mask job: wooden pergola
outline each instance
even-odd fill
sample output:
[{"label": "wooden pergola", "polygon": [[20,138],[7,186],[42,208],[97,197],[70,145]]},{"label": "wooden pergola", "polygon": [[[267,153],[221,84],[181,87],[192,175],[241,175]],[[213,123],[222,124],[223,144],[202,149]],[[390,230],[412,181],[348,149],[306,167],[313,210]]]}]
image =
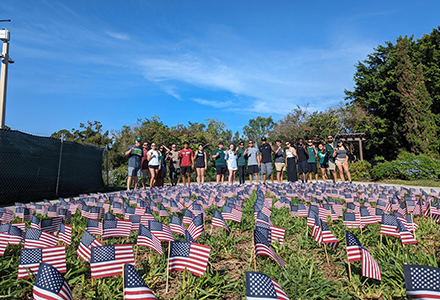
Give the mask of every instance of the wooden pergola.
[{"label": "wooden pergola", "polygon": [[363,150],[362,141],[364,141],[366,140],[365,135],[365,133],[345,133],[343,134],[338,134],[336,137],[337,141],[339,139],[350,144],[350,151],[352,155],[353,153],[353,142],[358,142],[359,144],[359,148],[360,160],[363,161]]}]

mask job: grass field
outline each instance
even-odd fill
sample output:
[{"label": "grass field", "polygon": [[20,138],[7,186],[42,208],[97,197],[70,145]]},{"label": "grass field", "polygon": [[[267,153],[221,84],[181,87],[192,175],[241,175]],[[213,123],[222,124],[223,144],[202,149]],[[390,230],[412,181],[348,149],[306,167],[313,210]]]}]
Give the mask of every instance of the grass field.
[{"label": "grass field", "polygon": [[[282,269],[270,258],[261,255],[256,258],[257,271],[264,273],[277,281],[291,299],[405,299],[403,263],[428,265],[438,267],[440,254],[439,225],[424,217],[415,216],[415,221],[420,224],[415,234],[419,244],[403,246],[399,238],[384,236],[380,243],[380,224],[367,225],[362,232],[358,229],[351,229],[379,264],[382,274],[382,281],[361,277],[361,261],[351,263],[352,281],[349,281],[344,235],[345,228],[342,222],[328,222],[329,228],[340,242],[339,248],[335,250],[327,248],[331,264],[327,264],[323,246],[317,243],[310,234],[311,230],[306,224],[306,218],[293,218],[287,208],[276,209],[274,206],[271,220],[274,225],[286,228],[285,243],[281,246],[273,245],[276,251],[288,264]],[[136,267],[158,299],[245,299],[246,285],[244,272],[253,269],[252,231],[255,225],[253,213],[253,205],[256,197],[254,191],[243,207],[243,216],[241,224],[226,220],[231,231],[230,235],[223,229],[212,227],[210,221],[214,208],[209,209],[204,233],[196,242],[212,247],[208,269],[204,277],[198,277],[186,272],[171,272],[170,277],[170,292],[165,294],[167,255],[168,243],[162,242],[164,254],[159,256],[152,248],[134,246]],[[66,278],[73,291],[74,299],[123,299],[122,276],[91,280],[90,266],[77,257],[76,251],[86,226],[86,219],[77,211],[71,222],[73,229],[72,244],[66,248],[67,268]],[[32,299],[33,279],[16,280],[21,245],[9,245],[3,257],[0,257],[0,299]],[[106,244],[127,243],[136,243],[137,232],[132,232],[130,238],[117,238],[101,240]],[[160,218],[155,212],[156,220],[169,224],[169,218]],[[175,240],[183,240],[182,236],[174,234]],[[299,199],[293,198],[294,204]]]}]

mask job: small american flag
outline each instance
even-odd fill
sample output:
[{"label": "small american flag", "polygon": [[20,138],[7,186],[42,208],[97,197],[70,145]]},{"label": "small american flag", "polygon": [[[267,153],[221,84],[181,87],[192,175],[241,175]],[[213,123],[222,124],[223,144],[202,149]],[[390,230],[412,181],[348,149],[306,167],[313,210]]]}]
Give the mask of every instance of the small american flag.
[{"label": "small american flag", "polygon": [[182,208],[184,207],[182,205],[179,207],[178,203],[172,200],[170,202],[170,211],[176,213],[180,213]]},{"label": "small american flag", "polygon": [[15,216],[19,218],[23,219],[23,221],[27,221],[31,220],[32,213],[33,213],[31,209],[26,207],[20,206],[22,207],[16,207],[15,210]]},{"label": "small american flag", "polygon": [[174,241],[174,237],[173,236],[170,228],[166,225],[158,221],[152,220],[150,220],[148,225],[148,229],[161,241]]},{"label": "small american flag", "polygon": [[43,230],[47,232],[52,233],[59,231],[61,223],[62,223],[62,217],[55,217],[57,218],[45,219],[41,220],[40,224],[41,228],[41,230]]},{"label": "small american flag", "polygon": [[30,227],[33,228],[37,229],[41,229],[40,222],[41,222],[39,218],[37,216],[33,215],[32,216]]},{"label": "small american flag", "polygon": [[377,223],[375,216],[372,216],[367,208],[368,207],[362,206],[360,208],[360,221],[362,225],[373,224]]},{"label": "small american flag", "polygon": [[222,214],[216,209],[214,209],[214,212],[212,220],[212,225],[216,227],[223,228],[225,228],[229,233],[230,231],[229,229],[223,218]]},{"label": "small american flag", "polygon": [[184,271],[185,268],[193,274],[202,277],[206,271],[207,266],[211,249],[211,247],[194,243],[182,241],[176,241],[170,243],[171,249],[169,261],[169,271],[176,271],[174,270]]},{"label": "small american flag", "polygon": [[63,218],[65,223],[70,223],[71,221],[71,217],[72,213],[67,209],[65,208],[59,208],[58,212],[59,216]]},{"label": "small american flag", "polygon": [[398,228],[397,219],[396,217],[397,216],[384,214],[382,217],[381,231],[380,232],[381,234],[393,236],[400,237],[400,234],[397,229]]},{"label": "small american flag", "polygon": [[33,296],[35,300],[73,300],[71,290],[67,282],[59,271],[51,265],[46,263],[41,263],[38,270],[38,274],[35,281],[33,288]]},{"label": "small american flag", "polygon": [[357,238],[357,237],[350,232],[346,230],[346,239],[348,260],[349,262],[353,261],[362,260],[362,276],[371,278],[381,280],[381,272],[379,267],[377,263],[368,251],[364,247],[361,242]]},{"label": "small american flag", "polygon": [[185,235],[185,228],[182,222],[182,221],[179,217],[175,215],[171,215],[170,226],[171,231],[178,234]]},{"label": "small american flag", "polygon": [[14,212],[8,209],[2,208],[0,208],[0,221],[4,223],[9,223],[13,220],[15,216]]},{"label": "small american flag", "polygon": [[170,216],[168,212],[164,206],[163,204],[160,205],[159,216],[162,217],[168,217]]},{"label": "small american flag", "polygon": [[142,299],[144,300],[153,299],[157,299],[140,275],[136,270],[135,267],[129,264],[125,264],[123,267],[124,271],[123,275],[124,285],[124,300],[138,300]]},{"label": "small american flag", "polygon": [[256,222],[260,222],[268,225],[272,225],[272,224],[269,217],[263,213],[261,212],[257,212],[255,216],[255,218]]},{"label": "small american flag", "polygon": [[185,211],[184,209],[183,216],[183,224],[187,225],[191,224],[192,221],[194,217],[194,215],[190,210],[186,209]]},{"label": "small american flag", "polygon": [[47,216],[53,218],[58,217],[58,213],[57,209],[58,207],[54,205],[50,205],[52,206],[48,206],[47,209],[48,209]]},{"label": "small american flag", "polygon": [[66,263],[65,246],[56,246],[54,247],[40,248],[26,249],[22,249],[20,255],[18,273],[18,279],[28,278],[32,273],[36,273],[38,269],[41,262],[50,264],[58,270],[59,272],[64,273],[66,272]]},{"label": "small american flag", "polygon": [[203,214],[198,214],[200,215],[196,216],[188,227],[187,229],[188,231],[194,239],[196,239],[201,236],[204,230],[203,219]]},{"label": "small american flag", "polygon": [[103,227],[102,238],[117,237],[129,237],[131,231],[132,223],[131,221],[119,220],[103,220]]},{"label": "small american flag", "polygon": [[163,252],[160,241],[154,234],[152,234],[150,230],[143,225],[141,224],[140,223],[139,230],[137,241],[137,245],[141,246],[145,246],[151,248],[155,250],[160,254],[161,254],[162,256]]},{"label": "small american flag", "polygon": [[397,229],[400,235],[401,240],[403,245],[408,244],[417,244],[417,242],[414,238],[413,236],[400,220],[397,220]]},{"label": "small american flag", "polygon": [[271,241],[274,242],[277,240],[278,240],[279,245],[282,245],[284,243],[285,229],[285,228],[278,227],[271,225],[270,224],[271,237]]},{"label": "small american flag", "polygon": [[255,254],[256,256],[261,255],[265,255],[270,257],[275,260],[275,261],[278,265],[282,267],[288,263],[286,262],[279,257],[277,253],[273,250],[268,241],[268,236],[264,234],[260,228],[256,227],[254,231],[254,244]]},{"label": "small american flag", "polygon": [[100,240],[96,239],[93,235],[86,230],[83,235],[80,243],[78,247],[77,254],[80,258],[86,262],[90,262],[91,250],[92,247],[98,246],[102,246],[103,244]]},{"label": "small american flag", "polygon": [[359,215],[353,212],[349,213],[344,213],[343,215],[344,225],[348,228],[353,228],[360,227],[361,225],[360,219],[358,217]]},{"label": "small american flag", "polygon": [[333,234],[325,223],[320,220],[321,231],[322,237],[322,242],[325,244],[327,244],[334,249],[337,249],[339,242]]},{"label": "small american flag", "polygon": [[403,201],[400,205],[398,209],[398,212],[403,215],[406,215],[408,211],[407,202],[405,201]]},{"label": "small american flag", "polygon": [[440,268],[433,267],[429,266],[419,265],[408,265],[404,264],[403,266],[406,290],[406,294],[413,299],[417,299],[436,300],[440,299]]},{"label": "small american flag", "polygon": [[101,237],[102,233],[102,223],[97,220],[89,219],[87,219],[86,230],[88,230],[91,234],[100,235]]},{"label": "small american flag", "polygon": [[223,206],[222,211],[222,215],[224,219],[225,220],[229,220],[241,223],[242,215],[242,211],[239,210],[235,208],[228,206]]},{"label": "small american flag", "polygon": [[279,284],[268,276],[262,273],[246,271],[246,294],[247,300],[266,300],[272,299],[289,300],[288,295],[284,292]]},{"label": "small american flag", "polygon": [[91,278],[98,278],[111,276],[118,275],[122,273],[122,268],[123,264],[134,264],[134,256],[132,246],[131,244],[124,244],[120,245],[108,245],[92,247],[91,250],[91,257],[90,261],[91,271]]},{"label": "small american flag", "polygon": [[23,238],[23,233],[24,233],[22,229],[16,226],[15,227],[13,222],[12,224],[1,224],[0,227],[0,233],[2,233],[1,237],[0,235],[0,240],[2,240],[4,244],[8,244],[17,245],[21,243]]},{"label": "small american flag", "polygon": [[41,230],[32,228],[28,228],[26,232],[24,248],[27,249],[32,248],[49,247],[54,246],[57,244],[58,238],[55,236],[51,234]]},{"label": "small american flag", "polygon": [[59,241],[63,242],[68,245],[72,244],[71,243],[72,226],[66,225],[62,223],[60,227],[59,236],[58,234]]},{"label": "small american flag", "polygon": [[0,256],[3,256],[5,251],[7,247],[9,238],[7,234],[0,232]]},{"label": "small american flag", "polygon": [[185,230],[185,238],[187,242],[191,242],[193,243],[197,242],[195,240],[187,230]]}]

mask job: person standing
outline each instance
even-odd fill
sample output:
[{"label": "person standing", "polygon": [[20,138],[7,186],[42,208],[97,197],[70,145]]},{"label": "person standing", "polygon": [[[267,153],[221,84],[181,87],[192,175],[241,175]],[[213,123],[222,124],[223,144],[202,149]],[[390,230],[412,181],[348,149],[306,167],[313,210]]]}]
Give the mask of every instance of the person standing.
[{"label": "person standing", "polygon": [[237,165],[237,156],[235,146],[232,142],[229,146],[229,149],[226,154],[226,161],[229,173],[228,181],[229,185],[233,185],[235,180],[235,175],[238,168]]},{"label": "person standing", "polygon": [[328,159],[325,146],[324,147],[323,143],[319,143],[318,147],[318,151],[317,155],[319,160],[319,166],[321,171],[322,177],[323,182],[325,183],[326,181],[326,175],[328,167]]},{"label": "person standing", "polygon": [[337,145],[332,135],[328,135],[328,141],[325,146],[328,159],[328,168],[330,172],[330,176],[335,184],[337,180],[336,167],[334,155],[335,149]]},{"label": "person standing", "polygon": [[237,161],[239,176],[239,182],[240,184],[244,184],[246,179],[245,180],[246,170],[246,160],[244,154],[245,151],[243,142],[240,142],[239,145],[236,150],[237,156]]},{"label": "person standing", "polygon": [[277,182],[282,184],[283,180],[283,176],[285,168],[285,154],[284,150],[281,146],[281,142],[280,140],[276,140],[275,142],[277,147],[273,148],[271,143],[272,150],[275,154],[274,160],[277,173]]},{"label": "person standing", "polygon": [[307,178],[306,176],[308,171],[307,164],[308,157],[308,153],[303,143],[303,139],[299,137],[298,143],[296,149],[298,160],[298,172],[300,176],[302,183],[307,182]]},{"label": "person standing", "polygon": [[267,175],[270,175],[271,182],[273,183],[274,181],[273,177],[272,156],[272,151],[273,147],[267,143],[266,138],[267,137],[261,137],[262,145],[259,147],[260,157],[261,172],[263,175],[263,182],[265,185]]},{"label": "person standing", "polygon": [[167,155],[169,151],[164,145],[161,145],[159,148],[159,152],[161,153],[160,158],[160,163],[161,165],[159,173],[158,171],[157,186],[163,187],[164,186],[164,182],[166,175],[166,171],[167,171],[166,167],[165,158]]},{"label": "person standing", "polygon": [[189,147],[189,143],[188,142],[184,142],[183,146],[184,148],[179,152],[180,166],[181,173],[183,181],[183,185],[187,184],[185,179],[187,179],[188,185],[189,187],[190,183],[190,176],[191,172],[194,167],[194,154],[192,150],[187,147]]},{"label": "person standing", "polygon": [[137,188],[138,178],[141,174],[141,165],[143,154],[143,150],[141,147],[141,139],[140,137],[136,137],[135,144],[130,146],[124,154],[127,156],[129,156],[128,167],[127,190],[129,190],[131,185],[132,180],[133,181],[134,187],[135,190]]},{"label": "person standing", "polygon": [[195,155],[195,164],[197,176],[197,183],[200,184],[204,184],[204,171],[205,171],[207,167],[207,163],[206,152],[204,152],[204,148],[202,144],[199,144],[198,149],[198,150]]},{"label": "person standing", "polygon": [[158,177],[158,174],[161,168],[160,159],[161,153],[156,148],[156,143],[152,142],[154,143],[151,143],[151,148],[147,153],[147,158],[149,162],[150,178],[150,188],[154,187],[156,185]]},{"label": "person standing", "polygon": [[226,173],[226,159],[225,161],[226,152],[223,148],[224,146],[222,142],[219,142],[218,147],[213,153],[212,157],[215,158],[216,174],[216,182],[218,185],[221,181],[222,185],[224,182],[224,177]]},{"label": "person standing", "polygon": [[249,146],[245,151],[243,155],[246,156],[247,154],[248,162],[248,170],[250,182],[251,185],[252,183],[252,175],[256,176],[255,177],[256,183],[259,184],[259,180],[258,176],[260,161],[260,156],[258,150],[254,145],[252,140],[250,140],[248,144],[249,144]]},{"label": "person standing", "polygon": [[291,182],[295,182],[298,180],[297,173],[297,164],[296,162],[297,158],[297,154],[296,149],[292,146],[290,142],[286,142],[286,161],[287,169],[288,181]]},{"label": "person standing", "polygon": [[348,166],[348,152],[346,148],[343,144],[342,140],[338,140],[337,143],[337,148],[335,148],[335,153],[334,151],[333,155],[335,158],[335,163],[339,171],[340,177],[342,182],[344,183],[345,181],[344,171],[347,176],[350,183],[352,182],[351,177]]},{"label": "person standing", "polygon": [[143,156],[141,162],[142,183],[142,188],[144,189],[146,188],[146,184],[147,178],[151,177],[150,176],[150,174],[148,166],[147,154],[149,146],[148,142],[144,142],[142,148],[143,152]]},{"label": "person standing", "polygon": [[170,162],[169,164],[171,185],[174,186],[178,183],[180,172],[180,168],[179,151],[178,153],[176,144],[172,144],[171,146],[171,150],[169,150],[169,149],[165,147],[165,149],[167,149],[168,153],[165,160]]},{"label": "person standing", "polygon": [[313,181],[313,177],[312,172],[315,176],[315,179],[317,183],[318,181],[318,177],[317,164],[316,160],[317,150],[311,139],[309,139],[308,142],[307,148],[308,154],[308,158],[307,163],[308,163],[307,167],[309,176],[309,181],[311,182]]}]

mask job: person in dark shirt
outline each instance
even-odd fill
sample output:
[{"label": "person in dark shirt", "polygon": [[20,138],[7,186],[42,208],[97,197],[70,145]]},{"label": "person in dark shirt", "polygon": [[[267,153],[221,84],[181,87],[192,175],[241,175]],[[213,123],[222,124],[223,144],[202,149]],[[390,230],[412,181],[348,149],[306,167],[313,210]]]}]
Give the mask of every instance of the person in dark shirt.
[{"label": "person in dark shirt", "polygon": [[272,156],[272,151],[273,147],[267,143],[266,138],[267,137],[263,137],[261,138],[262,144],[259,148],[260,156],[261,172],[263,175],[263,182],[265,185],[267,176],[269,173],[271,180],[271,182],[274,183],[273,175]]},{"label": "person in dark shirt", "polygon": [[336,147],[337,149],[337,144],[334,139],[332,135],[328,135],[328,141],[325,145],[327,157],[328,164],[329,166],[328,168],[330,172],[330,174],[334,183],[336,183],[337,179],[337,177],[335,159],[333,155],[335,150]]},{"label": "person in dark shirt", "polygon": [[307,176],[308,168],[307,164],[308,158],[308,152],[304,144],[303,143],[303,139],[299,137],[298,143],[296,148],[298,159],[298,172],[300,176],[302,182],[307,182]]},{"label": "person in dark shirt", "polygon": [[138,188],[137,187],[138,179],[141,175],[141,165],[143,154],[143,150],[141,146],[142,145],[140,136],[135,139],[135,144],[130,146],[124,154],[127,156],[129,156],[128,167],[127,190],[129,190],[131,185],[132,179],[134,184],[134,189]]},{"label": "person in dark shirt", "polygon": [[244,184],[245,183],[246,167],[246,160],[244,156],[245,149],[244,148],[244,142],[240,142],[239,145],[236,150],[237,156],[237,160],[239,175],[239,180],[240,184]]}]

